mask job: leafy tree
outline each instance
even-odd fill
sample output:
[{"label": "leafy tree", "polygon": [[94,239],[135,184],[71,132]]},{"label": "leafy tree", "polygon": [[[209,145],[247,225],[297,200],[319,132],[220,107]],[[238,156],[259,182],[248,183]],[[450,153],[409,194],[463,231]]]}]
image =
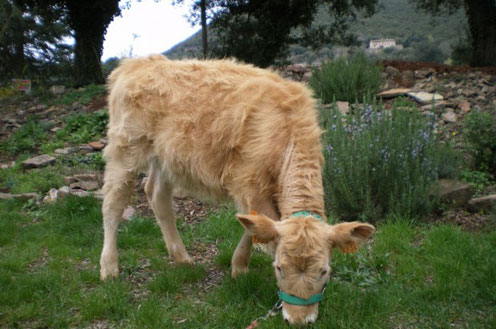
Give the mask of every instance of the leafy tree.
[{"label": "leafy tree", "polygon": [[[207,19],[212,17],[214,13],[214,9],[219,1],[211,0],[198,0],[193,2],[191,7],[190,14],[188,19],[191,24],[196,25],[199,21],[202,28],[202,43],[203,57],[206,58],[208,57],[208,30]],[[175,0],[172,4],[183,4],[185,0]]]},{"label": "leafy tree", "polygon": [[54,74],[68,63],[71,52],[71,47],[63,43],[63,38],[70,35],[70,31],[64,23],[64,12],[59,6],[50,6],[49,15],[42,15],[39,7],[35,5],[30,6],[15,0],[7,0],[0,3],[0,79],[5,82],[13,78],[34,77],[41,78]]},{"label": "leafy tree", "polygon": [[409,0],[416,3],[419,9],[435,14],[439,13],[443,9],[453,12],[459,8],[463,7],[466,13],[468,20],[470,32],[472,50],[471,59],[471,65],[487,66],[496,65],[496,1],[492,0]]},{"label": "leafy tree", "polygon": [[120,14],[119,1],[117,0],[18,0],[21,3],[32,7],[36,6],[40,8],[43,17],[49,17],[54,7],[61,8],[65,13],[65,23],[73,30],[75,41],[74,78],[76,86],[86,85],[92,83],[104,83],[104,78],[101,66],[101,59],[103,48],[104,35],[108,27],[114,16]]},{"label": "leafy tree", "polygon": [[[264,67],[273,63],[276,59],[285,57],[290,44],[299,42],[304,45],[316,46],[326,42],[340,40],[348,43],[353,40],[345,32],[351,19],[355,17],[357,11],[363,10],[370,15],[376,10],[377,0],[276,0],[267,1],[261,0],[223,0],[218,3],[216,14],[212,24],[219,40],[219,46],[216,50],[217,56],[233,56],[245,61]],[[318,10],[319,6],[326,6],[329,12],[334,19],[328,26],[312,26],[313,19]]]}]

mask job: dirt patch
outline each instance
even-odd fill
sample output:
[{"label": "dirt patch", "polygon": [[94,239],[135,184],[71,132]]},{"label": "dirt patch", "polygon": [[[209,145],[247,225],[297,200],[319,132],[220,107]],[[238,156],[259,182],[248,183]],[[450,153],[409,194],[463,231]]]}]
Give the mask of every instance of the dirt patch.
[{"label": "dirt patch", "polygon": [[496,75],[496,66],[486,67],[473,67],[466,65],[458,66],[454,66],[448,65],[429,62],[412,62],[393,60],[383,60],[382,63],[383,67],[390,66],[394,67],[400,71],[412,71],[424,69],[433,69],[437,72],[442,73],[458,72],[461,73],[482,72],[486,74],[492,75]]},{"label": "dirt patch", "polygon": [[491,215],[476,213],[470,213],[463,209],[454,209],[445,211],[440,215],[431,215],[424,219],[426,222],[433,223],[452,224],[458,226],[467,231],[473,232],[476,231],[484,231],[482,232],[492,231],[496,229],[496,215]]}]

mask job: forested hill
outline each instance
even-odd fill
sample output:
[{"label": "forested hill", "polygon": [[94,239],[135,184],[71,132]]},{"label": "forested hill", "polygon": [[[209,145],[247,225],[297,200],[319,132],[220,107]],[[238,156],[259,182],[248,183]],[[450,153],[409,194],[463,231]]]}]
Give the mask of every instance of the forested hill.
[{"label": "forested hill", "polygon": [[[389,51],[381,55],[385,58],[394,58],[410,60],[425,60],[442,61],[449,57],[453,46],[459,43],[465,37],[467,24],[465,14],[461,10],[452,15],[441,13],[434,18],[429,14],[416,11],[414,6],[407,0],[380,0],[380,9],[375,15],[369,18],[360,17],[356,22],[351,25],[351,31],[354,32],[365,48],[369,39],[392,38],[405,49],[399,51]],[[201,34],[198,32],[164,53],[171,58],[194,57],[201,57]],[[295,44],[291,49],[290,61],[295,62],[310,62],[333,55],[337,49],[329,45],[325,46],[320,50],[315,52]],[[324,24],[329,18],[323,10],[316,16],[316,24]],[[213,34],[209,33],[209,37],[211,40]]]}]

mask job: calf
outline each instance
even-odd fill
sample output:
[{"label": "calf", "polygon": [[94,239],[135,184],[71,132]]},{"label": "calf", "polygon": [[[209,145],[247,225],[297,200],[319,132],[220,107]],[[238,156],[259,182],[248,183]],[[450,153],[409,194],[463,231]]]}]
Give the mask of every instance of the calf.
[{"label": "calf", "polygon": [[106,161],[103,205],[104,243],[100,262],[102,279],[118,276],[118,255],[116,245],[116,233],[124,209],[129,201],[137,174],[148,170],[148,179],[145,190],[163,235],[170,257],[177,263],[193,263],[177,231],[172,203],[172,190],[174,185],[201,199],[232,200],[242,214],[236,216],[246,229],[232,257],[232,277],[247,272],[253,240],[266,244],[275,257],[274,268],[281,294],[284,318],[291,323],[311,323],[317,318],[319,298],[314,298],[325,286],[330,274],[329,260],[333,249],[337,247],[346,252],[354,252],[358,242],[364,241],[373,233],[374,227],[368,224],[348,223],[331,226],[325,220],[321,171],[323,161],[315,102],[310,91],[301,84],[285,80],[272,72],[227,60],[207,61],[173,61],[157,55],[145,58],[125,60],[109,77],[109,107],[108,144],[104,152]]}]

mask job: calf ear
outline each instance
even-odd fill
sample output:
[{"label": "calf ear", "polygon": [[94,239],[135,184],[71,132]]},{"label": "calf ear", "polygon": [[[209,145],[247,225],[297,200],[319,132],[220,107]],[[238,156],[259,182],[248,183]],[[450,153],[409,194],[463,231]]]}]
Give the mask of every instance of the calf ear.
[{"label": "calf ear", "polygon": [[249,215],[241,214],[237,214],[236,217],[245,228],[252,236],[256,242],[267,243],[277,238],[278,237],[278,233],[275,226],[275,222],[271,219],[263,215],[258,215],[253,213]]},{"label": "calf ear", "polygon": [[329,227],[329,239],[332,249],[337,247],[344,253],[351,253],[356,252],[358,248],[358,244],[365,241],[372,235],[375,230],[374,226],[366,223],[354,222],[350,222],[348,223],[344,223],[333,225]]}]

